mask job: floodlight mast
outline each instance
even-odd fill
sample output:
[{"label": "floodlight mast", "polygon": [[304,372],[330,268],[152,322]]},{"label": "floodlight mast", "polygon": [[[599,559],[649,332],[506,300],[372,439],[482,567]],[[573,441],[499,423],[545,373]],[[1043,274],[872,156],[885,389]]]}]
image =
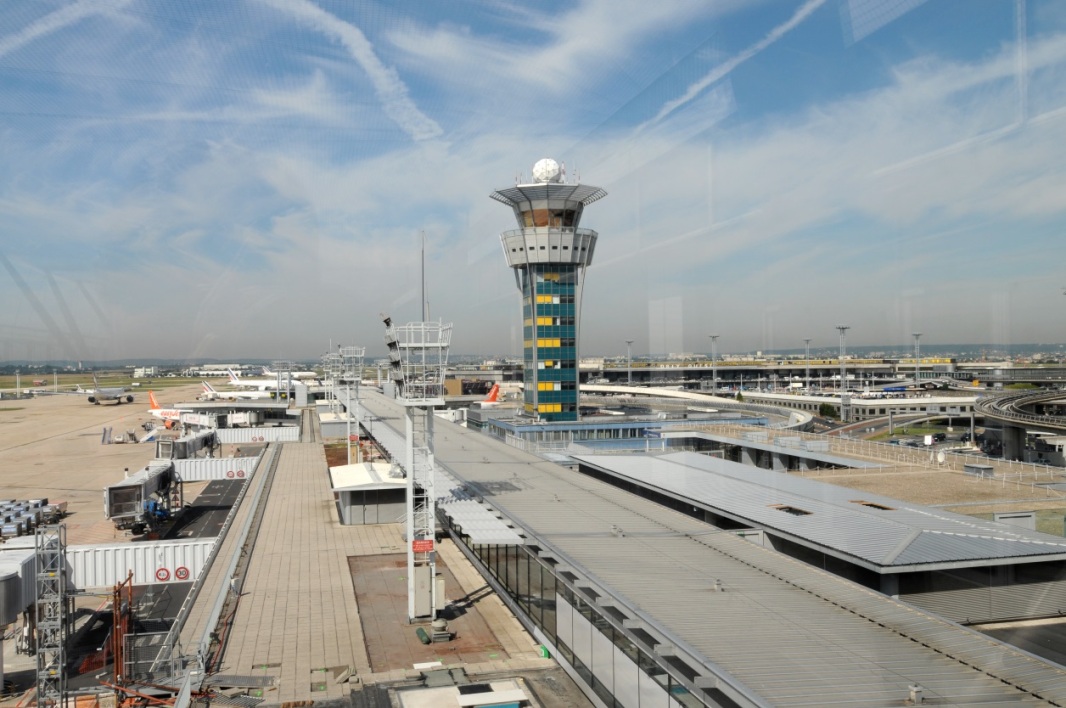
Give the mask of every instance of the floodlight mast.
[{"label": "floodlight mast", "polygon": [[836,328],[839,333],[839,341],[840,385],[839,392],[841,404],[840,407],[840,413],[841,421],[845,423],[851,423],[851,412],[850,395],[848,391],[846,379],[846,332],[851,328],[850,325],[837,325]]},{"label": "floodlight mast", "polygon": [[718,386],[717,381],[717,351],[716,344],[720,335],[715,333],[707,335],[711,340],[712,379],[712,395],[717,395]]},{"label": "floodlight mast", "polygon": [[806,352],[805,367],[805,390],[808,394],[810,391],[810,346],[811,338],[804,338]]},{"label": "floodlight mast", "polygon": [[381,315],[386,327],[385,341],[389,351],[390,377],[397,389],[397,399],[404,405],[406,430],[405,469],[407,486],[406,503],[406,534],[408,565],[408,622],[424,617],[435,618],[439,602],[435,566],[435,532],[436,522],[434,480],[435,466],[433,448],[433,408],[444,405],[444,377],[453,325],[439,322],[414,322],[396,327],[388,315]]},{"label": "floodlight mast", "polygon": [[916,389],[919,385],[920,373],[920,362],[921,364],[920,353],[919,340],[922,335],[922,332],[914,332],[912,335],[914,339],[915,376],[915,383]]}]

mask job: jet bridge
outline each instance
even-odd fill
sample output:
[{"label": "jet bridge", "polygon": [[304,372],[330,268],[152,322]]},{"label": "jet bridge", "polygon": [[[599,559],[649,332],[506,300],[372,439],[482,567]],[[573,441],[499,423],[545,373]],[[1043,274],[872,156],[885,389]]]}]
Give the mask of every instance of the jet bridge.
[{"label": "jet bridge", "polygon": [[[156,441],[156,458],[161,460],[180,459],[187,459],[197,457],[199,452],[205,449],[209,451],[219,443],[214,429],[209,429],[174,439],[160,439]],[[184,423],[185,414],[182,418]]]},{"label": "jet bridge", "polygon": [[153,528],[166,521],[184,505],[182,482],[175,470],[174,461],[167,459],[151,460],[145,468],[110,486],[105,489],[105,516],[111,520],[117,529],[130,529],[136,534],[143,533],[146,529]]}]

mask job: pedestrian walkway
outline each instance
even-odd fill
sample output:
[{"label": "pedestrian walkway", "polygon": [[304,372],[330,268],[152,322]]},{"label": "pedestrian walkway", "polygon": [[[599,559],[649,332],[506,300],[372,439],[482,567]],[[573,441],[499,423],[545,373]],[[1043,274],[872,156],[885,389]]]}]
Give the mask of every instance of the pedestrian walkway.
[{"label": "pedestrian walkway", "polygon": [[[219,673],[276,678],[275,687],[261,696],[270,704],[297,701],[317,701],[346,696],[353,687],[344,680],[351,674],[356,684],[372,684],[418,676],[413,659],[400,657],[385,670],[372,673],[366,642],[382,641],[380,637],[365,637],[349,564],[349,557],[405,553],[401,525],[340,526],[337,517],[322,444],[286,443],[283,447],[253,552]],[[508,658],[464,666],[468,673],[511,671],[555,666],[554,661],[540,657],[538,647],[496,595],[489,594],[479,599],[477,606]],[[485,589],[486,582],[452,544],[444,541],[438,548],[459,586],[447,596],[463,597]]]},{"label": "pedestrian walkway", "polygon": [[312,443],[288,443],[283,446],[259,533],[254,546],[240,601],[221,666],[222,674],[275,676],[277,695],[263,694],[269,703],[342,697],[349,692],[348,684],[336,681],[347,671],[368,673],[369,665],[348,567],[347,556],[403,551],[398,527],[347,527],[338,525],[322,445]]},{"label": "pedestrian walkway", "polygon": [[233,516],[233,520],[225,536],[219,539],[219,548],[205,576],[199,580],[201,586],[196,602],[192,605],[180,634],[179,645],[182,653],[189,654],[196,652],[209,624],[213,622],[213,614],[219,594],[229,587],[231,560],[242,541],[240,531],[254,512],[254,499],[266,482],[268,468],[274,451],[261,458],[243,499]]}]

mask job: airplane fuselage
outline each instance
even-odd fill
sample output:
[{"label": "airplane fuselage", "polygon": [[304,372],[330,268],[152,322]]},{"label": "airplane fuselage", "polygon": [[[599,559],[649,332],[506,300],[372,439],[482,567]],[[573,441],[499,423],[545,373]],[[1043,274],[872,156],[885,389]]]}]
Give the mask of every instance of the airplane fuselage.
[{"label": "airplane fuselage", "polygon": [[124,392],[113,393],[102,390],[99,394],[94,393],[88,397],[87,402],[98,405],[104,401],[109,401],[114,400],[118,405],[124,402],[133,403],[134,399],[133,395],[129,395]]}]

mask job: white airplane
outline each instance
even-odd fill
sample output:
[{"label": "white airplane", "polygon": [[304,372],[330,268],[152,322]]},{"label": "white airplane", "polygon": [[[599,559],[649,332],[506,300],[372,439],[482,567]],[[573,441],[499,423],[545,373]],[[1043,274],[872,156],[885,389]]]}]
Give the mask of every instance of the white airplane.
[{"label": "white airplane", "polygon": [[101,388],[98,381],[96,373],[93,372],[94,390],[85,392],[90,394],[88,397],[88,402],[98,405],[105,400],[115,400],[118,405],[124,402],[132,403],[134,400],[134,395],[127,395],[127,390],[122,387]]},{"label": "white airplane", "polygon": [[256,389],[259,391],[275,391],[278,386],[277,378],[269,379],[241,379],[237,373],[230,369],[226,369],[229,375],[229,384],[235,387]]},{"label": "white airplane", "polygon": [[[297,379],[316,379],[320,376],[317,372],[311,371],[293,371],[288,373],[290,373],[292,378]],[[262,370],[263,375],[268,376],[276,376],[277,373],[264,366]]]},{"label": "white airplane", "polygon": [[153,416],[161,419],[165,421],[165,427],[170,428],[179,422],[182,410],[173,408],[162,408],[159,404],[155,396],[153,391],[149,391],[149,400],[150,404],[149,413]]},{"label": "white airplane", "polygon": [[275,398],[275,391],[219,391],[215,389],[206,381],[202,381],[203,393],[198,397],[202,400],[213,400],[228,399],[232,400],[241,399],[246,399],[250,400]]}]

